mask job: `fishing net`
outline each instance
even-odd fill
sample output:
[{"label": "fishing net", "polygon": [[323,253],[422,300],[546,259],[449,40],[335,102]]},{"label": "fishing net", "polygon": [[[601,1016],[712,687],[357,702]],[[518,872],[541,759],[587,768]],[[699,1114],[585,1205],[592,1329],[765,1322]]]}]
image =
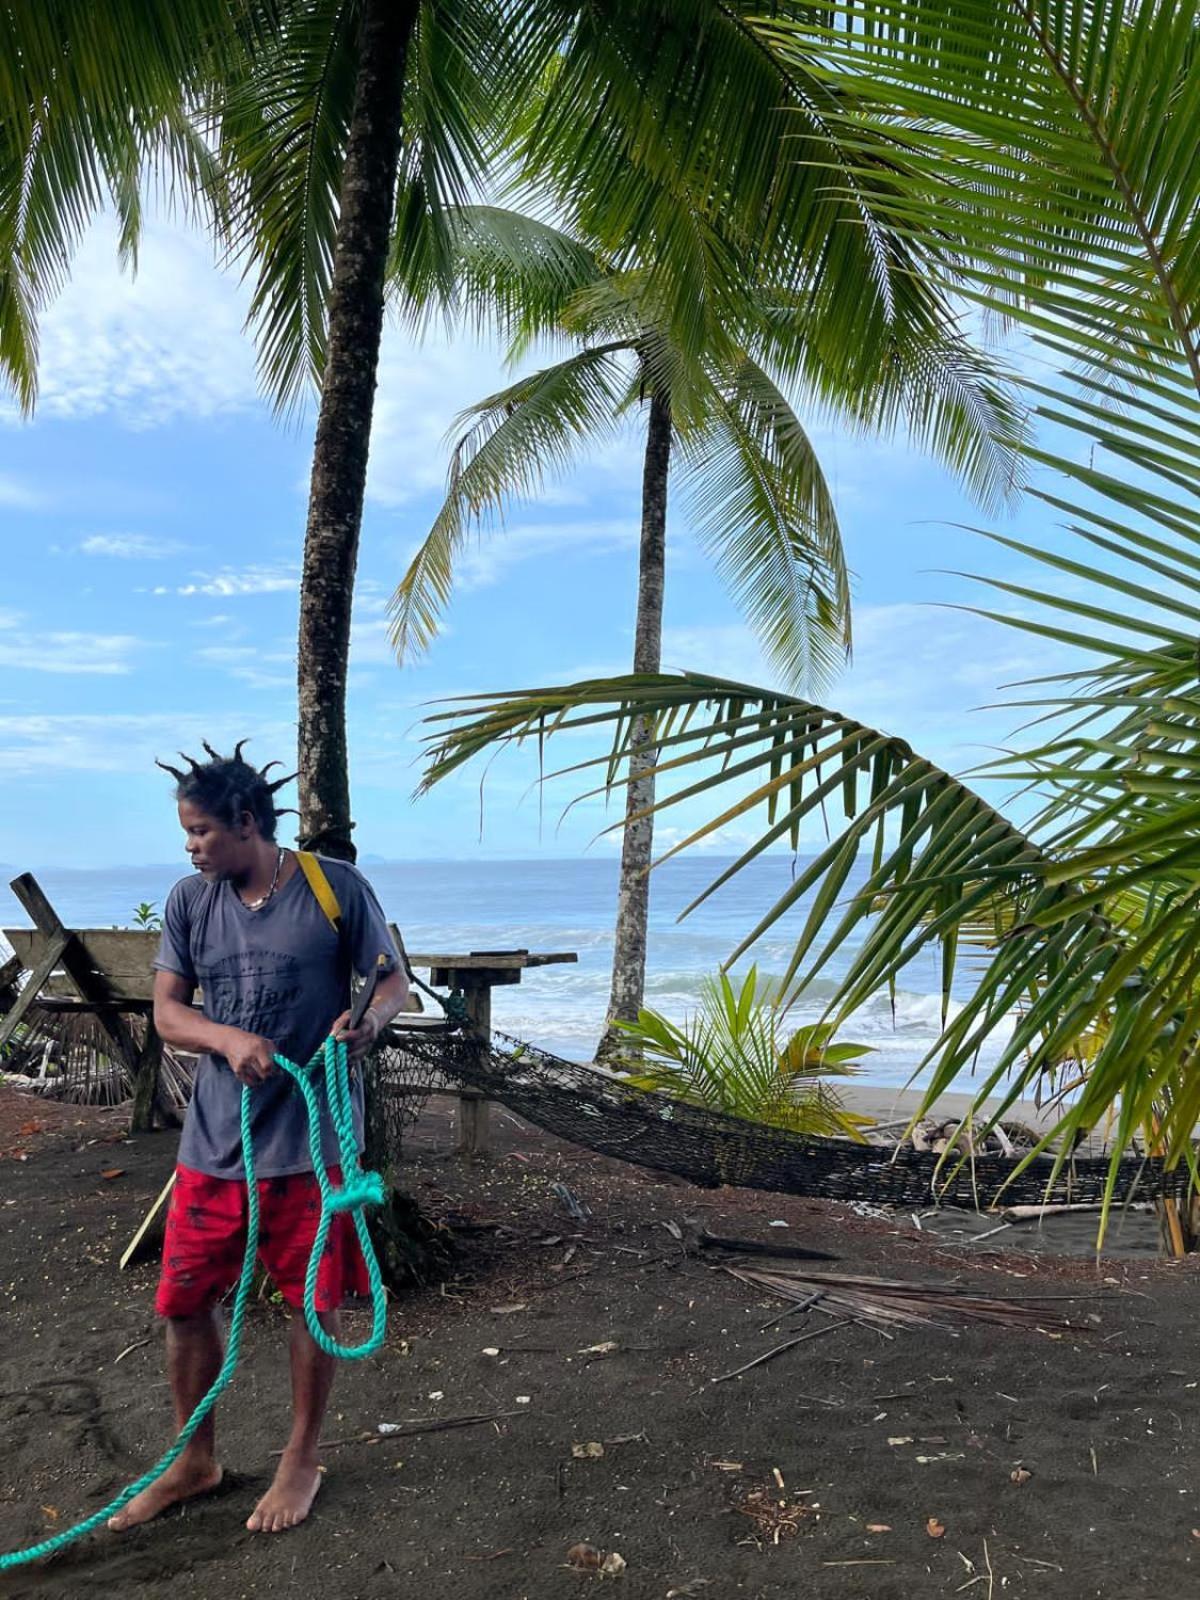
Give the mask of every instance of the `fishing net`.
[{"label": "fishing net", "polygon": [[[1017,1160],[976,1151],[961,1160],[952,1152],[947,1159],[903,1144],[894,1148],[780,1130],[637,1088],[600,1070],[574,1063],[497,1031],[489,1047],[457,1031],[435,1028],[420,1031],[392,1030],[374,1062],[375,1086],[393,1157],[428,1093],[467,1086],[506,1106],[537,1127],[590,1150],[649,1169],[675,1174],[703,1187],[732,1185],[842,1201],[863,1200],[905,1208],[934,1202],[976,1210],[1003,1195],[1004,1203],[1078,1203],[1102,1200],[1111,1170],[1108,1156],[1078,1155],[1069,1158],[1051,1185],[1052,1157],[1040,1157],[1014,1177]],[[1114,1200],[1119,1203],[1187,1192],[1187,1167],[1166,1171],[1160,1161],[1129,1156],[1119,1162]]]}]

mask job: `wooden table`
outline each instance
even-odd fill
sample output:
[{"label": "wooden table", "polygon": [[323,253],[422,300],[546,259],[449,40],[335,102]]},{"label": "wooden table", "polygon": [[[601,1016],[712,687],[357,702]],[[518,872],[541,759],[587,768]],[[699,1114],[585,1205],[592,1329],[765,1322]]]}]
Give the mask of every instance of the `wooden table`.
[{"label": "wooden table", "polygon": [[[523,949],[459,954],[408,954],[411,967],[429,970],[432,987],[461,990],[468,1017],[462,1033],[475,1042],[482,1055],[489,1051],[491,1034],[491,992],[493,987],[521,983],[524,971],[555,964],[578,962],[577,952],[531,952]],[[488,1099],[480,1090],[460,1088],[456,1151],[470,1156],[488,1148]],[[403,1020],[397,1030],[403,1034]]]}]

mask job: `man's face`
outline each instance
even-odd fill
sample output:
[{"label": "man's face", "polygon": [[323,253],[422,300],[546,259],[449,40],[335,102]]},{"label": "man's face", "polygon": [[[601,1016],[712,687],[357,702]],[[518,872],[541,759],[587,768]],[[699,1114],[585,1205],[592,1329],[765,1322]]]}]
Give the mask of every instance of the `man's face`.
[{"label": "man's face", "polygon": [[191,802],[181,801],[178,805],[179,821],[185,832],[185,848],[193,866],[208,880],[215,881],[237,876],[251,864],[253,857],[254,825],[247,817],[233,827],[227,826]]}]

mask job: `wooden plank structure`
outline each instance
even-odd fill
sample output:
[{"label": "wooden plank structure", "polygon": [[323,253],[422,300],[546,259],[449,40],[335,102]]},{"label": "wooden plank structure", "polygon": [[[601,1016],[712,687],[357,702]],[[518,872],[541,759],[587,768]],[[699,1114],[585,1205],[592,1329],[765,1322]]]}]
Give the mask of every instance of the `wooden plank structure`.
[{"label": "wooden plank structure", "polygon": [[[160,939],[156,932],[132,929],[67,929],[32,874],[26,873],[12,880],[11,888],[34,926],[2,930],[20,967],[30,973],[12,1005],[0,1019],[0,1047],[11,1037],[30,1008],[94,1013],[111,1042],[114,1055],[127,1065],[134,1086],[131,1133],[151,1130],[163,1047],[153,1020],[153,959]],[[575,952],[532,952],[524,949],[459,953],[406,953],[410,968],[429,971],[431,986],[462,992],[467,1018],[463,1031],[484,1052],[490,1047],[492,988],[521,982],[525,970],[578,961]],[[478,1090],[460,1090],[456,1151],[470,1155],[487,1149],[489,1101]],[[443,1026],[441,1017],[423,1014],[417,997],[412,1011],[395,1020],[385,1035],[402,1044],[404,1033],[423,1032]],[[126,1018],[134,1015],[146,1019],[141,1045]],[[0,979],[12,979],[11,962],[0,968]],[[391,927],[399,949],[404,947],[397,928]]]}]

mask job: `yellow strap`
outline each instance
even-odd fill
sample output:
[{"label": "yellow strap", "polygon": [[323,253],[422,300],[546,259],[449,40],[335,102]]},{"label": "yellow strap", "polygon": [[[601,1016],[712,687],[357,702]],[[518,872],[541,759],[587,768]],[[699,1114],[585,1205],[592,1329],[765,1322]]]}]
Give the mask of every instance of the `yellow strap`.
[{"label": "yellow strap", "polygon": [[340,904],[335,893],[316,856],[310,852],[295,851],[296,859],[318,904],[335,931],[339,931],[341,914]]}]

